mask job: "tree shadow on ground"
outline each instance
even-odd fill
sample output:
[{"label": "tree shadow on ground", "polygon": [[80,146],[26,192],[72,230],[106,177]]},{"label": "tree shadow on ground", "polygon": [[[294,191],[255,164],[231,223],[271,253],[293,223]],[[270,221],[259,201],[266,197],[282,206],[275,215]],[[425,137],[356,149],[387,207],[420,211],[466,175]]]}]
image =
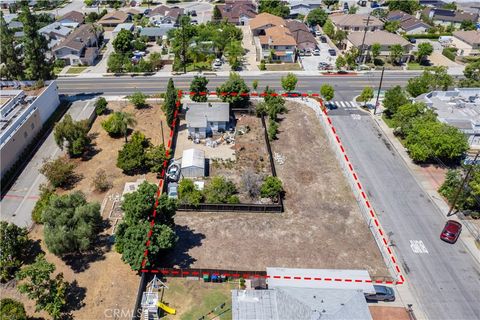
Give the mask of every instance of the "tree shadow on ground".
[{"label": "tree shadow on ground", "polygon": [[188,254],[189,250],[195,247],[201,246],[202,240],[205,239],[205,235],[201,233],[197,233],[188,226],[182,226],[178,225],[174,228],[176,233],[179,238],[179,240],[175,248],[165,255],[163,259],[158,263],[158,267],[163,267],[172,268],[170,267],[188,268],[197,260]]},{"label": "tree shadow on ground", "polygon": [[35,262],[35,258],[40,254],[45,254],[41,247],[41,240],[37,239],[38,240],[30,240],[28,246],[28,248],[23,259],[23,263],[26,265],[27,264],[31,264]]},{"label": "tree shadow on ground", "polygon": [[[69,254],[62,257],[62,260],[76,273],[84,272],[89,268],[91,263],[99,261],[105,260],[105,254],[111,250],[112,246],[111,236],[108,234],[100,234],[92,245],[92,249],[86,252]],[[100,233],[109,228],[110,224],[106,221],[104,221],[102,226],[102,230],[99,231]]]},{"label": "tree shadow on ground", "polygon": [[69,313],[72,311],[78,310],[85,306],[85,304],[83,301],[85,298],[87,289],[83,287],[79,287],[78,284],[77,280],[72,281],[74,282],[69,283],[66,295],[67,295],[66,299],[65,312]]}]

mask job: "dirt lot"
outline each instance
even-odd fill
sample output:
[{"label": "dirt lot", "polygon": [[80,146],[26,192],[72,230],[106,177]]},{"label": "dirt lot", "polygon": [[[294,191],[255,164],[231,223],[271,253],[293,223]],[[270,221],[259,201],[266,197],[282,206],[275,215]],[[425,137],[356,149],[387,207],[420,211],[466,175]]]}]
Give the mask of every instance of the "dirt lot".
[{"label": "dirt lot", "polygon": [[177,213],[176,220],[181,241],[175,252],[171,257],[171,265],[187,267],[221,268],[243,270],[265,270],[266,266],[317,268],[367,269],[371,275],[388,276],[388,272],[378,249],[360,214],[358,207],[333,154],[326,140],[325,135],[313,112],[305,107],[289,103],[289,112],[280,125],[279,139],[272,144],[273,151],[279,153],[287,159],[285,165],[277,165],[277,172],[283,182],[286,193],[285,206],[287,211],[283,214],[197,213]]},{"label": "dirt lot", "polygon": [[[63,272],[67,281],[71,282],[75,280],[78,282],[78,296],[82,304],[72,311],[73,318],[82,320],[105,319],[105,310],[114,309],[130,309],[134,305],[139,282],[139,277],[128,265],[121,261],[121,257],[106,240],[107,236],[111,234],[111,229],[107,229],[101,236],[103,240],[96,248],[97,252],[85,256],[81,259],[75,259],[67,263],[49,253],[43,242],[40,243],[48,261],[54,263],[56,267],[56,272]],[[77,164],[75,171],[82,178],[72,189],[61,193],[68,193],[74,190],[79,190],[85,193],[88,200],[102,202],[106,194],[94,192],[91,183],[93,177],[98,169],[105,169],[114,186],[107,194],[122,193],[125,181],[133,182],[144,177],[151,182],[155,181],[155,174],[127,176],[116,166],[117,152],[123,147],[124,139],[116,139],[109,137],[100,124],[107,116],[97,117],[89,133],[94,137],[93,142],[95,149],[90,159],[85,161],[75,160]],[[137,126],[133,129],[142,131],[156,145],[162,143],[160,121],[166,122],[159,105],[153,103],[151,108],[138,110],[126,102],[109,102],[109,108],[115,111],[121,110],[133,113],[137,121]],[[11,297],[24,302],[29,315],[42,316],[49,318],[45,313],[34,313],[34,303],[17,292],[15,288],[2,289],[2,296]],[[30,235],[31,239],[43,241],[43,226],[35,226]],[[165,142],[169,134],[168,128],[164,125]],[[108,210],[104,210],[103,217],[107,218]]]}]

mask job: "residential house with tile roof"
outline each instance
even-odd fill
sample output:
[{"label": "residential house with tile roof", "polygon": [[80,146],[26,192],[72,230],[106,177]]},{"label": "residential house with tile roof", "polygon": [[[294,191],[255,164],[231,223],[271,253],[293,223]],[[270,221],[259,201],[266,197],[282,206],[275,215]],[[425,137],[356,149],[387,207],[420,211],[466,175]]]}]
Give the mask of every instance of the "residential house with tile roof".
[{"label": "residential house with tile roof", "polygon": [[158,24],[160,23],[165,24],[172,24],[178,21],[180,16],[184,15],[184,8],[180,8],[176,6],[172,7],[169,7],[165,5],[160,5],[155,8],[147,15],[149,18],[151,23]]},{"label": "residential house with tile roof", "polygon": [[453,32],[452,42],[452,46],[458,49],[457,51],[457,55],[462,56],[476,55],[480,55],[480,30],[471,30],[469,31],[457,31]]},{"label": "residential house with tile roof", "polygon": [[333,24],[336,30],[341,30],[350,32],[359,31],[365,31],[363,30],[372,31],[379,30],[383,29],[384,23],[379,19],[373,16],[369,16],[365,14],[339,14],[335,15],[332,15],[329,17]]},{"label": "residential house with tile roof", "polygon": [[390,11],[386,19],[388,22],[394,21],[399,21],[400,29],[407,34],[423,34],[427,32],[431,27],[431,26],[411,15],[399,10]]},{"label": "residential house with tile roof", "polygon": [[306,51],[308,50],[311,51],[315,50],[317,47],[317,42],[314,36],[310,31],[306,25],[302,22],[298,20],[286,20],[286,25],[295,40],[297,50]]},{"label": "residential house with tile roof", "polygon": [[97,23],[103,26],[104,27],[115,27],[119,24],[126,23],[131,21],[131,17],[128,13],[121,11],[116,10],[116,11],[109,12],[102,17]]},{"label": "residential house with tile roof", "polygon": [[220,12],[222,21],[227,21],[236,25],[248,25],[250,20],[257,16],[257,8],[255,4],[250,0],[242,0],[238,1],[230,0],[226,0],[225,4],[221,4],[217,5]]},{"label": "residential house with tile roof", "polygon": [[80,64],[87,65],[92,65],[97,57],[99,50],[99,45],[98,40],[102,32],[89,25],[81,25],[81,26],[68,35],[68,37],[53,47],[52,52],[56,59],[64,60],[66,65],[76,65]]},{"label": "residential house with tile roof", "polygon": [[422,11],[422,15],[423,14],[434,21],[434,22],[439,23],[445,26],[448,26],[452,24],[456,27],[459,27],[463,21],[471,21],[478,24],[479,17],[479,13],[474,13],[466,12],[458,10],[450,10],[439,8],[426,8]]},{"label": "residential house with tile roof", "polygon": [[61,24],[63,26],[73,28],[77,28],[78,26],[79,25],[84,23],[85,19],[84,15],[82,12],[74,11],[70,11],[61,17],[57,22]]}]

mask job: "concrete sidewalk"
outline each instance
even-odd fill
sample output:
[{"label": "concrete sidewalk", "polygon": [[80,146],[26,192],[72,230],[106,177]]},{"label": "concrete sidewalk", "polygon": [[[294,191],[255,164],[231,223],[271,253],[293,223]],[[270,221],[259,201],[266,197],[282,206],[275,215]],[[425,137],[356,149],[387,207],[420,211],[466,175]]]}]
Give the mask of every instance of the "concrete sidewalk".
[{"label": "concrete sidewalk", "polygon": [[[392,129],[388,127],[386,123],[382,120],[381,114],[373,115],[372,113],[372,118],[396,150],[406,164],[408,168],[417,182],[427,194],[432,202],[438,207],[443,214],[441,215],[445,221],[450,220],[455,220],[461,222],[461,220],[456,216],[447,217],[446,215],[449,210],[449,206],[430,181],[421,170],[421,168],[412,161],[407,150],[394,135]],[[480,265],[480,251],[476,246],[474,237],[467,228],[463,228],[460,238],[476,262]]]}]

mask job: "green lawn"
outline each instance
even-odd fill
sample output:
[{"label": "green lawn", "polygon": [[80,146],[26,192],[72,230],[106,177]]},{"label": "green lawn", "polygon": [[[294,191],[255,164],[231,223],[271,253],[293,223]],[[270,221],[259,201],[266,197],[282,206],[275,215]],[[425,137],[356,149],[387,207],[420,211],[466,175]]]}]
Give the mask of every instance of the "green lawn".
[{"label": "green lawn", "polygon": [[297,71],[302,70],[300,64],[296,63],[283,63],[279,64],[265,64],[267,72],[268,71]]},{"label": "green lawn", "polygon": [[63,67],[54,67],[54,70],[53,68],[54,75],[58,75],[63,69]]},{"label": "green lawn", "polygon": [[418,63],[414,62],[409,62],[407,66],[407,70],[423,70],[428,67],[424,66],[423,66]]},{"label": "green lawn", "polygon": [[392,128],[394,127],[393,124],[392,119],[387,118],[384,113],[382,116],[383,121],[387,124],[388,127]]},{"label": "green lawn", "polygon": [[82,72],[87,68],[89,67],[86,66],[81,66],[77,67],[71,67],[68,69],[66,73],[69,74],[78,74]]},{"label": "green lawn", "polygon": [[[176,309],[176,315],[164,315],[161,320],[196,320],[207,314],[215,308],[225,303],[225,307],[213,312],[218,316],[216,319],[228,320],[232,318],[231,305],[231,290],[238,287],[238,283],[206,283],[201,280],[189,280],[178,278],[168,278],[166,284],[169,289],[165,289],[163,299],[164,303]],[[206,318],[208,319],[212,318],[213,314]]]}]

